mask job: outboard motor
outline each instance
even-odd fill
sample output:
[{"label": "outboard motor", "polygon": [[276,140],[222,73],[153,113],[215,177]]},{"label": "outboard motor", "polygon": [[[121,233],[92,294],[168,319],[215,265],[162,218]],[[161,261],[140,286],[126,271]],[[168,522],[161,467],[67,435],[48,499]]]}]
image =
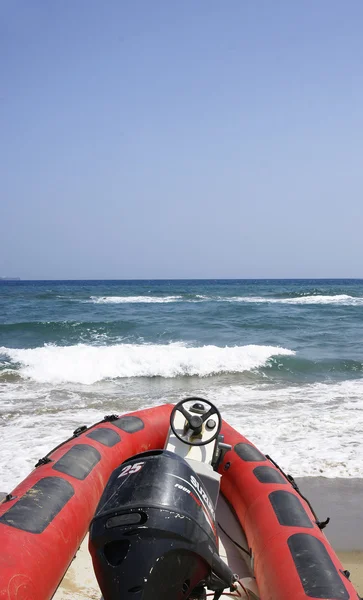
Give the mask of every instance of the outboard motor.
[{"label": "outboard motor", "polygon": [[224,588],[232,586],[233,574],[218,555],[214,507],[200,479],[184,459],[170,451],[158,450],[140,454],[125,462],[113,472],[103,494],[91,525],[89,547],[92,557],[94,569],[104,600],[180,600],[205,597],[204,585],[217,590],[216,599]]}]

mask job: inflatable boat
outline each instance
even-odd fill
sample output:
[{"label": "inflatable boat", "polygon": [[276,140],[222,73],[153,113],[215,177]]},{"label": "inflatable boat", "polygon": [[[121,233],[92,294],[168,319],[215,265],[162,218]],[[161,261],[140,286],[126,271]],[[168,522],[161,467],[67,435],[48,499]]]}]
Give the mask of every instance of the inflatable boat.
[{"label": "inflatable boat", "polygon": [[0,600],[47,600],[58,598],[60,584],[85,536],[89,531],[89,555],[103,600],[194,600],[238,598],[269,600],[305,600],[313,598],[335,600],[357,599],[357,593],[322,530],[325,524],[318,521],[309,503],[300,493],[293,479],[283,473],[273,461],[224,421],[216,407],[202,398],[189,398],[174,405],[165,405],[121,416],[110,415],[91,427],[79,427],[71,437],[40,460],[28,477],[13,490],[0,505]]}]

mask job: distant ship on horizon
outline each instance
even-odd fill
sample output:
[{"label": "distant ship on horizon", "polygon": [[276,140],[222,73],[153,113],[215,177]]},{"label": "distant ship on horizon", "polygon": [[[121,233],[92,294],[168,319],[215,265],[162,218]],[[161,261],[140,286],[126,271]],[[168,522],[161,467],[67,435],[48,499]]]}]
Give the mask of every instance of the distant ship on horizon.
[{"label": "distant ship on horizon", "polygon": [[20,277],[8,277],[4,276],[6,277],[0,277],[0,281],[20,281]]}]

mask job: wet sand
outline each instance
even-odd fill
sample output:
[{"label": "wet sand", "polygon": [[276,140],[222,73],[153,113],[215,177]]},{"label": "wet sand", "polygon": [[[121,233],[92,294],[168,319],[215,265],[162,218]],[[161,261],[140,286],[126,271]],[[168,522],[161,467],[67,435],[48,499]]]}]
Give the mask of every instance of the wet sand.
[{"label": "wet sand", "polygon": [[330,479],[322,477],[315,478],[297,478],[296,481],[302,493],[307,497],[319,519],[323,521],[330,516],[330,521],[324,530],[324,533],[336,552],[343,565],[351,574],[351,579],[359,594],[363,596],[363,511],[362,507],[363,497],[363,479]]},{"label": "wet sand", "polygon": [[331,520],[324,530],[324,533],[333,547],[337,551],[363,551],[363,512],[362,508],[363,492],[363,479],[330,479],[322,477],[312,478],[295,478],[302,493],[310,502],[318,517],[323,522],[328,516]]}]

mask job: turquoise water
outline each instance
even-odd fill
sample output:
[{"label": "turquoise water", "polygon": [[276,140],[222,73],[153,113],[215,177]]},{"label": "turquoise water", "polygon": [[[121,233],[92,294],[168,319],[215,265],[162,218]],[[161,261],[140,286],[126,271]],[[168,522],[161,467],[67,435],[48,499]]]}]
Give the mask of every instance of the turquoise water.
[{"label": "turquoise water", "polygon": [[[231,423],[297,475],[363,476],[361,431],[363,427],[363,280],[226,280],[174,281],[114,281],[0,282],[0,431],[4,440],[4,466],[0,465],[0,489],[13,484],[27,473],[35,459],[82,421],[89,424],[108,412],[132,410],[170,400],[175,401],[190,393],[204,395],[217,404]],[[5,465],[16,443],[18,453],[11,475]]]}]

